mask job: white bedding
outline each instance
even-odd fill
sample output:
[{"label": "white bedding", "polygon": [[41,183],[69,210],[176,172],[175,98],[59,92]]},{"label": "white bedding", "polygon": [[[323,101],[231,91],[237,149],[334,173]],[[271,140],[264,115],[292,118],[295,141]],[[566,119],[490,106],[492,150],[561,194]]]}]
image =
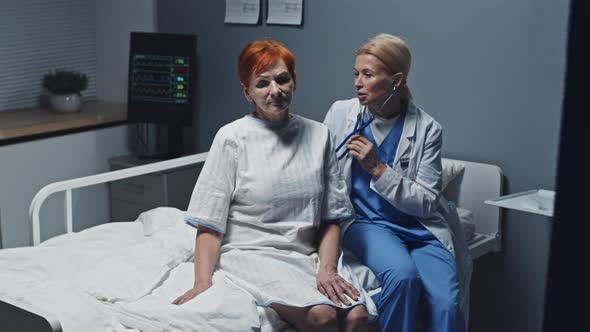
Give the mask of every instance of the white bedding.
[{"label": "white bedding", "polygon": [[[31,304],[56,317],[60,322],[64,331],[124,331],[125,327],[121,325],[111,311],[90,295],[74,285],[79,273],[92,266],[93,261],[111,253],[110,246],[99,250],[92,245],[92,241],[85,243],[76,241],[77,234],[60,236],[43,247],[32,247],[0,250],[0,294],[7,297],[26,303]],[[109,229],[119,229],[120,238],[114,237],[113,244],[119,240],[124,241],[125,235],[133,238],[133,229],[141,231],[141,225],[137,224],[131,225],[122,224],[114,227],[109,224],[87,231],[82,237],[91,238],[93,234],[98,235]],[[70,243],[67,239],[74,240]]]},{"label": "white bedding", "polygon": [[123,324],[135,327],[145,332],[174,331],[245,331],[258,330],[260,326],[259,314],[253,297],[231,284],[225,277],[224,272],[216,271],[213,277],[213,286],[192,300],[180,306],[171,304],[173,300],[191,287],[193,283],[194,267],[193,263],[183,263],[172,270],[168,279],[150,294],[136,301],[124,301],[118,302],[113,306],[116,315]]},{"label": "white bedding", "polygon": [[191,258],[193,253],[195,232],[191,227],[184,225],[182,212],[175,209],[155,209],[150,212],[150,221],[157,223],[160,228],[154,228],[141,222],[128,222],[104,224],[78,233],[62,235],[45,242],[38,247],[7,249],[0,251],[0,294],[26,303],[30,303],[57,317],[65,331],[114,331],[125,330],[105,303],[113,303],[123,300],[137,300],[148,294],[164,280],[172,268]]},{"label": "white bedding", "polygon": [[[146,212],[140,216],[136,222],[123,222],[103,224],[81,232],[62,235],[44,242],[40,246],[0,250],[0,294],[36,306],[58,318],[64,331],[127,331],[131,328],[147,331],[193,331],[206,326],[213,331],[228,331],[256,329],[263,331],[282,331],[292,328],[278,317],[274,311],[255,306],[253,298],[248,298],[221,273],[216,273],[213,287],[198,297],[199,301],[192,301],[182,306],[171,305],[171,301],[188,289],[193,282],[193,266],[192,261],[196,229],[184,224],[184,212],[171,208],[158,208]],[[351,266],[367,290],[378,288],[378,284],[373,274],[360,264],[352,262]],[[459,211],[459,216],[469,216],[469,211]],[[468,228],[472,220],[462,220]]]}]

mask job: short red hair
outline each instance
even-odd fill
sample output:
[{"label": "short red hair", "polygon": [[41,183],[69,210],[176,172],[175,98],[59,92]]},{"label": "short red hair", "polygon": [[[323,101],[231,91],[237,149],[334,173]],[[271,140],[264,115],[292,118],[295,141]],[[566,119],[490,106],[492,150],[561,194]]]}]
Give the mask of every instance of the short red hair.
[{"label": "short red hair", "polygon": [[264,40],[254,41],[246,45],[239,55],[238,62],[238,72],[239,78],[242,84],[247,87],[253,75],[260,73],[274,65],[280,60],[283,60],[294,82],[296,82],[295,65],[295,58],[291,51],[282,44],[276,41],[269,39]]}]

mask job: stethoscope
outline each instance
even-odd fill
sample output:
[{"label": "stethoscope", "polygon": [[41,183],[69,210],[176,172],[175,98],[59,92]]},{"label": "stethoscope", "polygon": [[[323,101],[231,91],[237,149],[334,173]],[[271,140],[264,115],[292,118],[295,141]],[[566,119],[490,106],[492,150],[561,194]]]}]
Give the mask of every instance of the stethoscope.
[{"label": "stethoscope", "polygon": [[[373,114],[370,114],[369,118],[365,123],[364,118],[367,108],[366,104],[365,106],[359,106],[359,110],[357,114],[357,117],[353,131],[343,139],[343,141],[338,145],[336,149],[336,154],[341,149],[352,136],[361,132],[374,121],[375,117]],[[381,110],[394,94],[396,90],[395,84],[392,92],[390,95],[380,107],[376,113],[380,113]],[[344,151],[339,157],[338,155],[338,161],[345,157],[348,151]]]},{"label": "stethoscope", "polygon": [[[366,111],[367,106],[360,106],[357,115],[357,117],[353,131],[343,139],[343,141],[338,145],[336,149],[336,154],[341,149],[352,136],[361,132],[375,119],[375,116],[371,114],[367,122],[365,122],[363,118]],[[348,151],[344,151],[339,157],[338,155],[338,161],[345,157]]]}]

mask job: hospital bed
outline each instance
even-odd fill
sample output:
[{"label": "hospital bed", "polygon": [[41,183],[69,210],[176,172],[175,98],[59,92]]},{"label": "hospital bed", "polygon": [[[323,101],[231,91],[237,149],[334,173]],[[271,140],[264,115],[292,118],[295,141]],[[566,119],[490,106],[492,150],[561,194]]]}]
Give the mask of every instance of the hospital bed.
[{"label": "hospital bed", "polygon": [[[0,250],[0,331],[75,331],[82,327],[86,331],[151,331],[181,329],[175,325],[178,318],[173,312],[168,321],[151,322],[140,315],[122,311],[120,303],[131,306],[142,301],[149,301],[171,287],[179,287],[172,292],[179,295],[192,284],[192,271],[189,267],[193,252],[195,230],[183,224],[183,211],[171,208],[159,208],[142,213],[136,221],[105,223],[80,232],[73,232],[72,191],[76,189],[179,167],[201,165],[207,157],[207,152],[126,169],[53,183],[44,187],[35,195],[30,206],[31,233],[33,246],[29,247]],[[443,158],[443,196],[457,205],[462,220],[471,255],[474,260],[483,255],[501,250],[501,215],[498,208],[483,204],[486,199],[500,196],[503,192],[503,176],[500,168],[494,165]],[[59,192],[64,192],[65,227],[66,233],[41,242],[40,233],[41,222],[39,214],[46,197]],[[258,307],[262,331],[281,331],[291,329],[273,311]],[[355,272],[367,280],[375,277],[366,269]],[[147,257],[133,257],[143,252]],[[183,274],[186,280],[175,280]],[[231,331],[231,320],[226,323]],[[157,312],[169,310],[155,308]],[[149,310],[140,309],[149,315]],[[211,304],[214,310],[214,298]]]}]

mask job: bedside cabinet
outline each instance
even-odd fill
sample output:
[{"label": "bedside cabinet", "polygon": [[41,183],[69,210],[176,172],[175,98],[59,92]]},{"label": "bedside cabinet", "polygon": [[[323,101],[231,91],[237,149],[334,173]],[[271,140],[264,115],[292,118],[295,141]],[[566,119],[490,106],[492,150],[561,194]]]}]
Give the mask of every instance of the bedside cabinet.
[{"label": "bedside cabinet", "polygon": [[[110,182],[111,214],[112,221],[135,221],[140,213],[158,207],[174,207],[182,210],[186,210],[194,187],[202,166],[202,164],[187,166],[138,176]],[[162,160],[140,159],[135,155],[127,155],[109,159],[111,171],[157,162]]]}]

